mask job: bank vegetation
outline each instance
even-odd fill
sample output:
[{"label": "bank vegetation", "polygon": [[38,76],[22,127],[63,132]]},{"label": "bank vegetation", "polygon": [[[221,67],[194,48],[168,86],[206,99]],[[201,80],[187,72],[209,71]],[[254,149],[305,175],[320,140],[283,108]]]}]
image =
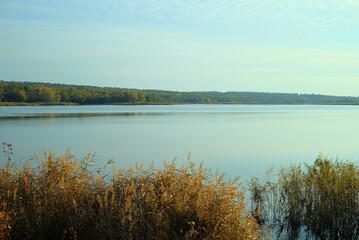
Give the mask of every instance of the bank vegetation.
[{"label": "bank vegetation", "polygon": [[21,167],[13,162],[12,145],[4,143],[2,149],[0,175],[0,239],[156,239],[339,239],[359,239],[359,167],[352,162],[328,159],[320,155],[312,165],[299,165],[281,169],[277,172],[269,172],[266,179],[254,179],[247,185],[242,185],[235,180],[229,180],[190,161],[180,168],[174,162],[168,163],[157,169],[152,166],[145,168],[138,164],[130,169],[108,172],[111,160],[102,168],[95,168],[91,155],[78,160],[68,152],[59,156],[51,153],[27,162]]},{"label": "bank vegetation", "polygon": [[173,163],[165,163],[161,169],[155,169],[151,167],[144,169],[138,165],[132,169],[117,171],[110,177],[100,170],[91,168],[91,158],[77,160],[69,153],[59,156],[50,154],[42,158],[38,157],[35,166],[27,162],[23,168],[17,167],[9,161],[0,171],[0,239],[129,239],[258,239],[260,234],[257,222],[250,214],[245,206],[243,194],[239,189],[239,185],[233,181],[228,182],[218,175],[209,172],[201,166],[196,166],[191,162],[182,167],[178,167]]}]

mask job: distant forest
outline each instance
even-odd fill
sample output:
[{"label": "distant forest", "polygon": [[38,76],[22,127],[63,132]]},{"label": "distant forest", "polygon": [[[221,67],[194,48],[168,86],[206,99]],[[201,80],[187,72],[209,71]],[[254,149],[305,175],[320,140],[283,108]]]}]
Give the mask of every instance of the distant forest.
[{"label": "distant forest", "polygon": [[359,97],[343,97],[312,94],[267,93],[257,92],[218,92],[214,91],[208,92],[184,92],[156,90],[145,90],[102,87],[56,84],[44,83],[21,82],[0,81],[0,105],[6,105],[6,103],[29,104],[43,103],[48,104],[76,104],[83,105],[106,104],[316,104],[339,105],[359,105]]}]

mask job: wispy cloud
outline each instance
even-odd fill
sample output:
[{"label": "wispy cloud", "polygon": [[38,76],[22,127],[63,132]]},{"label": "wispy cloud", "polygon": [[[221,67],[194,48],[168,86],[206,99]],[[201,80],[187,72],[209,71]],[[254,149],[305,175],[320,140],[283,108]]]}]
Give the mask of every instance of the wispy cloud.
[{"label": "wispy cloud", "polygon": [[232,0],[222,1],[185,1],[181,0],[173,1],[158,1],[144,0],[132,5],[132,9],[138,14],[143,14],[144,16],[156,18],[164,20],[168,19],[181,20],[188,19],[200,21],[211,21],[229,24],[237,24],[245,22],[270,22],[284,23],[289,21],[296,24],[313,25],[323,25],[335,23],[340,24],[350,24],[359,25],[359,4],[355,1],[331,0],[324,1],[322,0],[303,0],[281,1],[269,0],[265,1],[257,0],[248,0],[236,1]]},{"label": "wispy cloud", "polygon": [[359,51],[358,43],[359,39],[359,0],[293,0],[289,1],[263,0],[144,0],[132,1],[118,0],[108,1],[86,0],[57,1],[45,0],[0,0],[0,30],[3,34],[0,40],[0,77],[16,80],[15,76],[24,76],[37,81],[40,75],[44,81],[52,79],[80,79],[86,84],[97,83],[97,79],[108,79],[108,86],[118,80],[117,85],[137,87],[183,89],[203,89],[209,81],[213,90],[250,86],[254,89],[292,89],[311,86],[325,86],[327,80],[335,91],[335,80],[349,86],[345,91],[349,92],[359,85],[353,79],[358,79]]},{"label": "wispy cloud", "polygon": [[157,0],[125,1],[87,1],[77,0],[62,2],[64,1],[10,1],[4,0],[1,4],[2,8],[1,12],[27,12],[27,14],[35,14],[67,17],[72,19],[91,18],[106,20],[106,18],[112,21],[120,20],[125,17],[131,17],[143,19],[156,19],[160,21],[200,21],[210,23],[217,23],[234,25],[244,23],[270,23],[285,24],[289,22],[293,24],[312,25],[344,24],[359,25],[359,5],[357,0],[298,0],[284,1],[268,0],[264,1],[260,0],[241,0],[237,1],[233,0],[212,1],[192,0],[175,0],[171,1]]}]

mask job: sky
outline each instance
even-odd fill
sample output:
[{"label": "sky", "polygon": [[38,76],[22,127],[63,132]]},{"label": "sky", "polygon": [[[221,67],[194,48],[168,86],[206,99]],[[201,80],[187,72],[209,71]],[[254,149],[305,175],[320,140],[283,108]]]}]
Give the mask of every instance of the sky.
[{"label": "sky", "polygon": [[184,0],[60,0],[0,0],[0,79],[12,81],[26,81],[145,89],[156,89],[182,91],[246,91],[324,94],[346,96],[359,96],[359,0],[224,0],[220,1]]}]

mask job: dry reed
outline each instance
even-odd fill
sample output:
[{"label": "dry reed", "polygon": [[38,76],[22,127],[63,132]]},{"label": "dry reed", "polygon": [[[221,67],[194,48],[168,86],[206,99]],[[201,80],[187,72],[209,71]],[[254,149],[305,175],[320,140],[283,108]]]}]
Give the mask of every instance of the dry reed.
[{"label": "dry reed", "polygon": [[118,171],[109,177],[103,173],[99,175],[91,167],[91,158],[78,161],[69,153],[57,157],[51,153],[43,159],[38,158],[38,162],[34,167],[28,163],[21,169],[12,164],[0,169],[0,239],[257,239],[259,230],[257,222],[249,214],[245,207],[243,195],[239,189],[239,183],[226,181],[221,177],[206,170],[201,165],[197,166],[192,162],[178,169],[174,163],[165,163],[164,167],[160,169],[151,168],[144,170],[138,165],[125,171]]}]

